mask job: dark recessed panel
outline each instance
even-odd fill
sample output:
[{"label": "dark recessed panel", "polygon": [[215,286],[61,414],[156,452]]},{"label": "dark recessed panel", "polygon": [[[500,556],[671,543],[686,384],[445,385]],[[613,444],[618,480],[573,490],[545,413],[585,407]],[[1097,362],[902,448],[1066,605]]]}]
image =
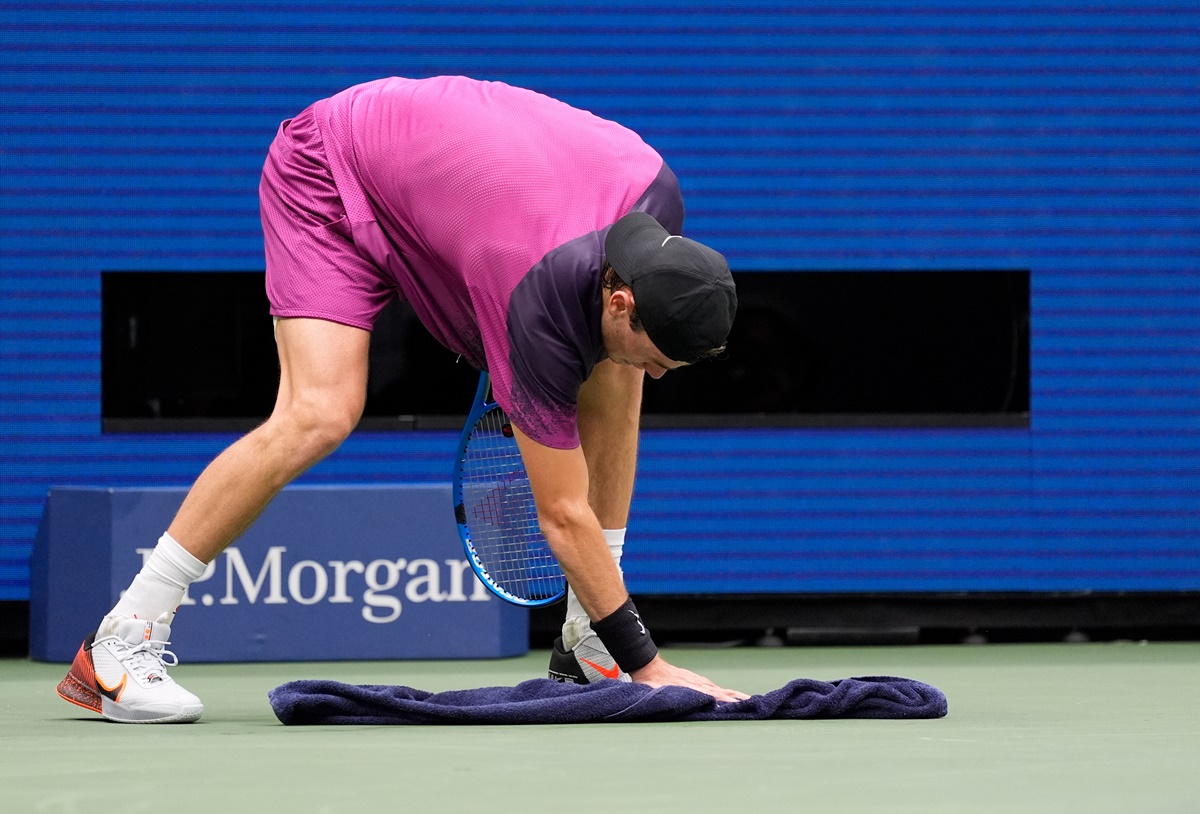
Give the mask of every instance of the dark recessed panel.
[{"label": "dark recessed panel", "polygon": [[[644,411],[647,426],[864,425],[961,426],[971,424],[1006,426],[1023,421],[1029,409],[1029,274],[1021,271],[951,272],[738,272],[739,312],[725,356],[647,382]],[[280,375],[261,273],[115,272],[103,274],[103,413],[107,430],[183,430],[242,429],[269,414]],[[477,373],[431,338],[407,305],[394,300],[380,316],[373,334],[364,426],[379,429],[450,426],[468,410]]]}]

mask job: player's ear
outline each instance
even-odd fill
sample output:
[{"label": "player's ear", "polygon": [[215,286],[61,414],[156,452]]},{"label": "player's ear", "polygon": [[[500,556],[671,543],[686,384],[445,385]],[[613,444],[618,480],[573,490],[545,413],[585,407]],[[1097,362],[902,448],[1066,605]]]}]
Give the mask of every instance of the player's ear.
[{"label": "player's ear", "polygon": [[607,310],[615,316],[623,316],[633,312],[634,302],[632,292],[627,288],[621,288],[611,292],[608,297],[607,302]]}]

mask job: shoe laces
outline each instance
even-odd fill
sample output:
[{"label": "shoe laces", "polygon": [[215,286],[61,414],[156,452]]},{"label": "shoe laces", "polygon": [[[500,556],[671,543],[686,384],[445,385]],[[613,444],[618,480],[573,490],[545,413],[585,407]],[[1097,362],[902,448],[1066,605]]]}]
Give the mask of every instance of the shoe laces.
[{"label": "shoe laces", "polygon": [[158,677],[163,680],[167,678],[166,667],[178,665],[178,656],[165,648],[169,641],[150,639],[125,647],[117,655],[118,660],[142,683],[146,683],[153,674],[158,673]]}]

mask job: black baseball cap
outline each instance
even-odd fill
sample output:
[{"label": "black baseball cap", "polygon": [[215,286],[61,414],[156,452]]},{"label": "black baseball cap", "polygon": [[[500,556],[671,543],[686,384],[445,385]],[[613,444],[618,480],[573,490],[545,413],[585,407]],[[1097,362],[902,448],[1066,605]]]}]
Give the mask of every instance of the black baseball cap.
[{"label": "black baseball cap", "polygon": [[732,326],[737,306],[735,285],[725,258],[713,249],[687,238],[670,235],[653,216],[643,212],[633,212],[621,218],[610,228],[605,241],[606,258],[619,278],[632,290],[638,314],[650,339],[660,351],[673,361],[692,362],[724,344]]}]

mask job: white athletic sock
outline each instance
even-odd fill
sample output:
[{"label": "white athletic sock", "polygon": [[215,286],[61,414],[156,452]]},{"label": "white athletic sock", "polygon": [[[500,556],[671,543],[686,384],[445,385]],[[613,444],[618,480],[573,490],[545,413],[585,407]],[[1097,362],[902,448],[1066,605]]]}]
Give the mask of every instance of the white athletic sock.
[{"label": "white athletic sock", "polygon": [[173,614],[178,607],[188,586],[203,574],[206,565],[187,551],[168,534],[164,533],[143,567],[108,616],[136,617],[140,619],[157,620],[164,613]]},{"label": "white athletic sock", "polygon": [[[566,617],[562,630],[564,646],[567,650],[571,649],[591,631],[590,620],[574,592],[568,584]],[[623,551],[626,529],[604,529],[603,533],[610,552],[620,572],[620,563]]]}]

